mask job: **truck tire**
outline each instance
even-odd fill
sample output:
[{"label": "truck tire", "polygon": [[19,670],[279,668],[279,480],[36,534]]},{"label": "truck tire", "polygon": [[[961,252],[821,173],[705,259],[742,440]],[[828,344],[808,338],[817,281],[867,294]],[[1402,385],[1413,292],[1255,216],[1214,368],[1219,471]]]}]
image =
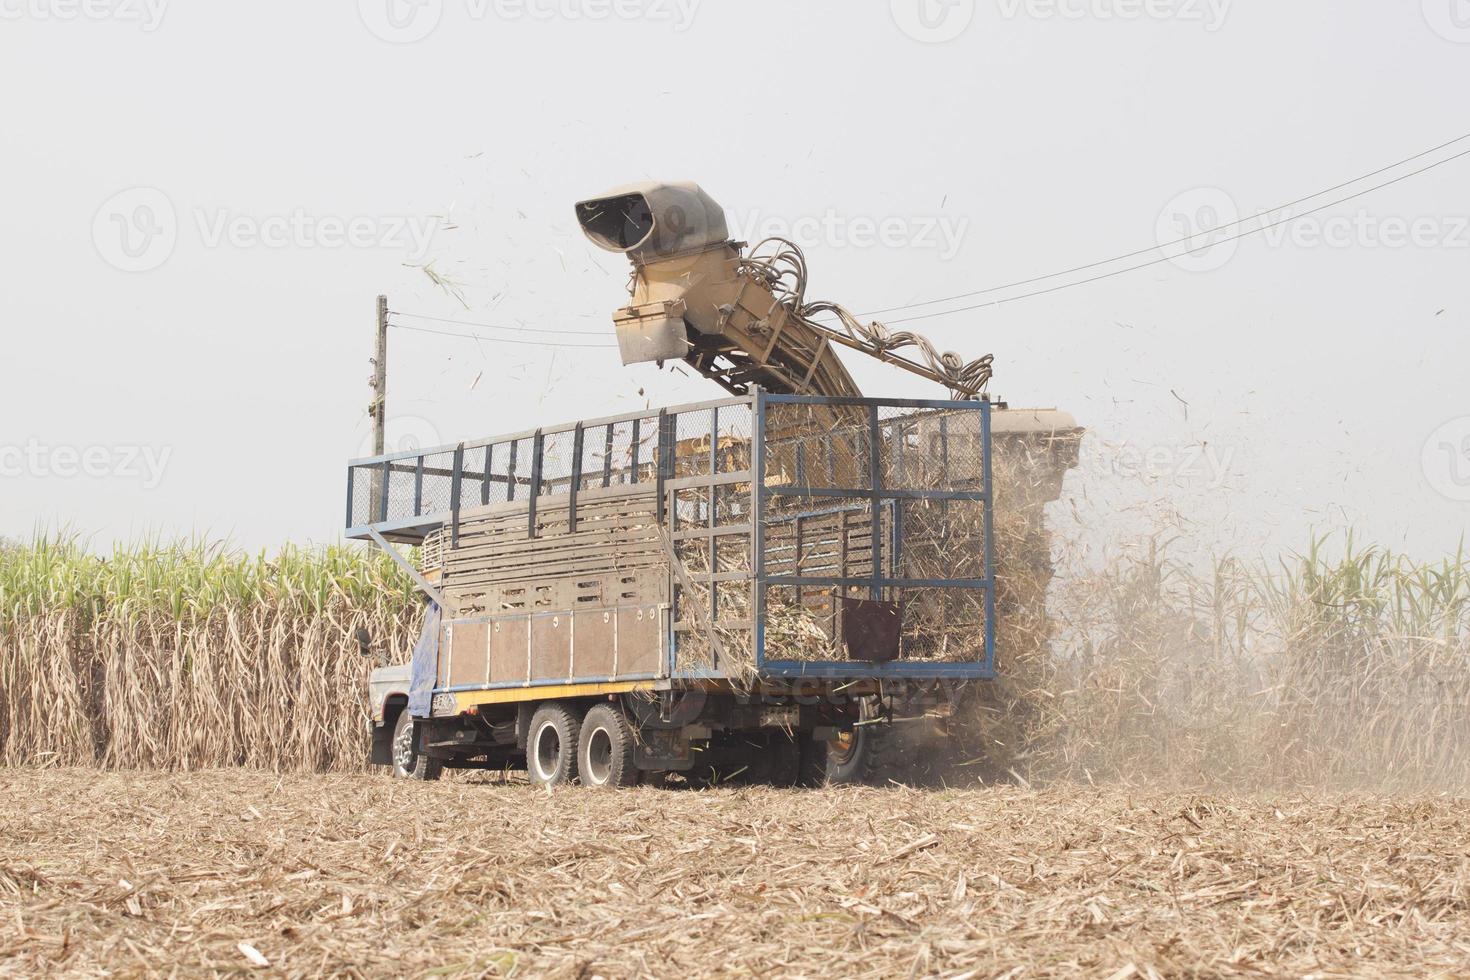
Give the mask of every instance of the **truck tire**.
[{"label": "truck tire", "polygon": [[[876,774],[880,766],[886,725],[857,724],[834,741],[817,741],[808,735],[802,736],[798,785],[809,787],[867,784],[877,782]],[[870,721],[878,717],[877,705],[865,698],[859,708],[859,720]]]},{"label": "truck tire", "polygon": [[395,722],[391,744],[391,769],[394,777],[425,781],[438,780],[442,774],[443,761],[431,758],[421,752],[414,752],[413,740],[415,728],[408,710],[404,709],[399,713]]},{"label": "truck tire", "polygon": [[634,764],[635,746],[632,728],[617,705],[603,703],[595,706],[588,712],[582,723],[578,745],[577,764],[582,786],[594,788],[624,788],[637,785],[640,773]]},{"label": "truck tire", "polygon": [[868,782],[872,768],[871,760],[874,738],[871,726],[855,727],[837,741],[825,743],[824,785],[854,785]]},{"label": "truck tire", "polygon": [[528,731],[526,750],[527,769],[532,784],[544,786],[560,786],[574,783],[578,777],[577,760],[581,726],[579,714],[571,707],[561,702],[551,702],[538,707],[532,716]]}]

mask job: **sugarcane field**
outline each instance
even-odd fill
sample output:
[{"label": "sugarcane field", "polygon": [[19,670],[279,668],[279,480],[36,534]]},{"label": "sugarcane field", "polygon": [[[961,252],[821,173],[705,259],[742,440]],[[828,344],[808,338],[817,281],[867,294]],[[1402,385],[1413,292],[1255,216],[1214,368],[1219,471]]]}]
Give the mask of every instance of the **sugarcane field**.
[{"label": "sugarcane field", "polygon": [[228,14],[155,0],[0,0],[8,89],[0,392],[0,977],[931,977],[935,978],[1470,977],[1470,279],[1470,133],[1455,135],[1470,29],[1455,0],[1367,9],[1315,0],[1279,9],[1215,0],[892,0],[874,5],[708,0],[370,0],[322,10],[268,0]]}]

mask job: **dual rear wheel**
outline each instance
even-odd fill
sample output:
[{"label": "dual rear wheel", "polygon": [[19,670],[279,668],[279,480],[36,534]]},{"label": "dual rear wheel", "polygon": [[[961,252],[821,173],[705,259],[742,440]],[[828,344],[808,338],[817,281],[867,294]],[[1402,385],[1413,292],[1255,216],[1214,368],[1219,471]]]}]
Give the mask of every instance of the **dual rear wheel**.
[{"label": "dual rear wheel", "polygon": [[[623,788],[637,785],[643,775],[634,763],[636,736],[619,705],[607,702],[596,704],[583,715],[576,705],[552,701],[536,708],[527,733],[526,766],[532,784],[556,787],[576,783],[593,788]],[[761,780],[780,786],[842,785],[872,781],[879,759],[877,732],[861,724],[830,744],[804,738],[768,745],[766,765],[759,768]],[[398,717],[392,740],[392,761],[395,776],[421,780],[439,779],[444,761],[428,757],[413,744],[415,729],[406,710]],[[864,720],[872,716],[865,708]]]},{"label": "dual rear wheel", "polygon": [[621,788],[636,785],[640,774],[634,763],[635,743],[632,729],[619,707],[610,703],[596,704],[582,718],[571,705],[556,702],[540,706],[532,716],[527,738],[527,767],[532,783],[545,786],[566,785],[575,782],[593,788]]}]

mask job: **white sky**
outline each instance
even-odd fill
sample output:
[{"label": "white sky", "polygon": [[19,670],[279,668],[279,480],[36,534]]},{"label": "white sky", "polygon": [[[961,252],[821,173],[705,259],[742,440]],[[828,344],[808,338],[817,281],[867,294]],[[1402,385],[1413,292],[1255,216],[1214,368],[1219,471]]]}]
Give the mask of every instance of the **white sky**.
[{"label": "white sky", "polygon": [[[626,263],[583,242],[571,204],[618,183],[648,178],[697,180],[726,207],[737,230],[830,224],[805,242],[816,297],[865,311],[1027,278],[1155,245],[1175,214],[1217,205],[1252,215],[1470,132],[1470,4],[1463,0],[1149,0],[1080,0],[995,0],[972,12],[964,0],[917,3],[745,0],[450,0],[221,4],[173,0],[0,0],[0,215],[0,467],[0,536],[68,526],[101,546],[146,535],[226,537],[247,548],[336,539],[342,520],[345,459],[364,453],[375,294],[388,293],[394,309],[499,324],[593,332],[577,342],[611,342],[610,311],[625,298]],[[995,392],[1015,404],[1064,406],[1095,433],[1063,506],[1099,541],[1156,519],[1166,499],[1204,546],[1254,550],[1303,545],[1309,528],[1344,527],[1425,556],[1455,548],[1470,515],[1470,192],[1470,156],[1305,220],[1305,234],[1247,238],[1193,272],[1168,263],[1029,300],[913,323],[944,347],[996,355]],[[388,407],[397,431],[437,443],[720,394],[711,384],[645,367],[622,369],[613,349],[551,349],[392,331]],[[871,394],[931,394],[924,382],[847,359]],[[414,267],[428,261],[462,283],[466,309]],[[389,3],[417,42],[387,43]],[[898,240],[866,242],[860,225],[888,220]],[[449,214],[421,251],[397,225],[422,229]],[[304,224],[282,244],[260,242],[293,214]],[[342,245],[338,227],[365,218],[365,243]],[[1420,244],[1394,242],[1396,227],[1419,221]],[[98,476],[69,471],[87,449]]]}]

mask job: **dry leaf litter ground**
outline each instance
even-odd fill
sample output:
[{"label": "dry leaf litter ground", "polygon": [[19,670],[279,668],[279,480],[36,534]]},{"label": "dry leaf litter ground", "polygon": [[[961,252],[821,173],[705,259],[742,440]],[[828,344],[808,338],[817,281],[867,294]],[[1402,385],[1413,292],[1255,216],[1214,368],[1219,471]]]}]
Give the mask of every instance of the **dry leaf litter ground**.
[{"label": "dry leaf litter ground", "polygon": [[1134,795],[1125,790],[995,788],[929,791],[900,788],[785,791],[769,788],[546,792],[484,778],[414,785],[366,775],[277,775],[243,769],[168,774],[0,768],[0,975],[517,975],[698,977],[720,973],[820,977],[965,976],[1465,975],[1470,972],[1470,807],[1446,798]]}]

